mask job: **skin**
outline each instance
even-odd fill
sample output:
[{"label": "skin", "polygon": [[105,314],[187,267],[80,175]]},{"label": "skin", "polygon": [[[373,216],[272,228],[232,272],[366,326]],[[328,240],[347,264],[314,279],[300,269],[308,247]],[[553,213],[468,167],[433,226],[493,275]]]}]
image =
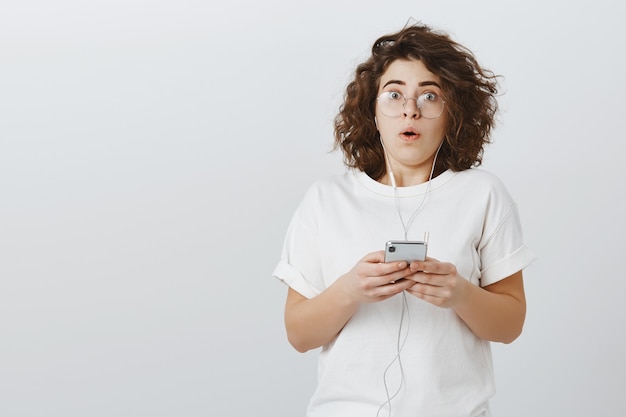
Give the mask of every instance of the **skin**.
[{"label": "skin", "polygon": [[[377,106],[375,113],[379,132],[386,151],[386,158],[392,169],[397,187],[408,186],[422,183],[428,180],[435,153],[443,140],[447,121],[445,112],[439,117],[435,119],[428,119],[421,117],[415,100],[408,100],[404,108],[404,113],[399,117],[389,117],[383,114]],[[388,68],[381,77],[378,95],[384,92],[394,91],[400,93],[406,97],[418,97],[422,94],[431,92],[441,96],[441,82],[439,77],[427,70],[422,61],[412,60],[396,60],[390,64]],[[379,181],[385,184],[392,185],[387,172]],[[402,134],[409,129],[413,130],[417,135],[408,137]]]},{"label": "skin", "polygon": [[[384,251],[377,251],[366,255],[351,269],[316,297],[308,299],[292,289],[288,290],[285,312],[285,322],[288,339],[297,351],[303,352],[320,347],[332,341],[362,304],[382,301],[404,291],[418,298],[441,308],[452,309],[479,338],[496,342],[511,343],[521,334],[526,312],[522,272],[517,272],[498,282],[482,288],[474,285],[458,274],[455,265],[430,258],[422,262],[400,262],[384,263]],[[422,183],[428,180],[436,151],[443,139],[446,123],[445,111],[438,119],[426,119],[421,116],[414,100],[408,100],[401,117],[387,117],[376,108],[376,121],[397,186],[408,186]],[[439,77],[427,70],[420,60],[395,60],[380,79],[379,94],[385,91],[398,91],[406,97],[416,97],[427,91],[441,94]],[[387,172],[378,182],[390,184],[390,177]],[[408,128],[419,134],[411,136],[404,135]]]}]

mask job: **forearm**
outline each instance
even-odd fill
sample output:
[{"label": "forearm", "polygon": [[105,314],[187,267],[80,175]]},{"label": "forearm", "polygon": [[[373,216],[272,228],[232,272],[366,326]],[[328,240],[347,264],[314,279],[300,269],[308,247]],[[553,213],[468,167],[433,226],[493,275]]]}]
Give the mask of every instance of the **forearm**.
[{"label": "forearm", "polygon": [[297,351],[302,352],[317,348],[332,341],[341,330],[357,309],[359,304],[345,295],[337,285],[333,285],[314,298],[308,299],[291,289],[289,291],[285,313],[285,322],[288,340]]},{"label": "forearm", "polygon": [[458,315],[478,337],[490,341],[506,343],[511,343],[521,334],[526,314],[526,308],[521,271],[501,281],[485,288],[481,288],[468,283],[467,291],[463,301],[456,306],[455,310]]},{"label": "forearm", "polygon": [[288,339],[295,349],[302,352],[319,347],[331,342],[335,338],[358,309],[361,304],[382,301],[404,291],[414,284],[409,280],[401,280],[410,272],[405,261],[384,263],[384,251],[377,251],[366,255],[348,272],[340,277],[336,281],[317,296],[309,299],[290,288],[288,293],[285,311],[285,321]]}]

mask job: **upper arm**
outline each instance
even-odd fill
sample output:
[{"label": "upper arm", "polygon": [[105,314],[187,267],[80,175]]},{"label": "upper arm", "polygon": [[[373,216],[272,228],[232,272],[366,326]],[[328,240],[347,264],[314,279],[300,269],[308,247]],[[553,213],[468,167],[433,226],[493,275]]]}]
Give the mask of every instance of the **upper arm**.
[{"label": "upper arm", "polygon": [[289,286],[288,290],[286,302],[285,311],[287,314],[287,311],[291,309],[296,305],[301,302],[307,300],[307,298],[302,295],[301,294],[290,287]]},{"label": "upper arm", "polygon": [[507,295],[519,301],[524,308],[525,312],[526,304],[522,272],[521,270],[505,278],[483,288],[487,291],[497,294]]},{"label": "upper arm", "polygon": [[297,323],[298,311],[303,311],[299,306],[304,302],[308,300],[307,298],[289,286],[286,300],[284,312],[284,319],[288,334],[294,324]]}]

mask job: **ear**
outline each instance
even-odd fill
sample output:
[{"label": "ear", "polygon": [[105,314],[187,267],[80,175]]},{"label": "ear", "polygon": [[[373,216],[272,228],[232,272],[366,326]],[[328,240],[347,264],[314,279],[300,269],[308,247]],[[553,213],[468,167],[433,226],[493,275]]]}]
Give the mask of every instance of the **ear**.
[{"label": "ear", "polygon": [[377,119],[378,118],[374,117],[374,121],[377,129],[378,131],[378,126]]}]

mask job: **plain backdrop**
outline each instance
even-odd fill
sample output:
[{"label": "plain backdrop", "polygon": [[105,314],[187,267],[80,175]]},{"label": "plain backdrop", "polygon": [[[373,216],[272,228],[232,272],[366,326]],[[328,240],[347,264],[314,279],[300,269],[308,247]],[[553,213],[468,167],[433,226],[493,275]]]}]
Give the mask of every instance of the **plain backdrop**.
[{"label": "plain backdrop", "polygon": [[519,205],[527,243],[539,260],[525,271],[529,315],[523,335],[512,345],[493,345],[498,389],[492,404],[496,416],[624,416],[626,411],[623,389],[626,381],[625,244],[626,187],[624,181],[626,31],[623,8],[610,0],[501,2],[496,0],[456,1],[251,1],[212,2],[188,0],[7,0],[0,5],[0,417],[81,416],[302,416],[315,384],[316,351],[298,354],[287,343],[282,318],[286,287],[270,276],[280,254],[285,229],[306,188],[316,179],[344,171],[339,153],[332,152],[332,121],[352,73],[378,36],[400,29],[410,16],[444,31],[473,50],[483,65],[502,75],[499,122],[483,166],[503,179]]}]

